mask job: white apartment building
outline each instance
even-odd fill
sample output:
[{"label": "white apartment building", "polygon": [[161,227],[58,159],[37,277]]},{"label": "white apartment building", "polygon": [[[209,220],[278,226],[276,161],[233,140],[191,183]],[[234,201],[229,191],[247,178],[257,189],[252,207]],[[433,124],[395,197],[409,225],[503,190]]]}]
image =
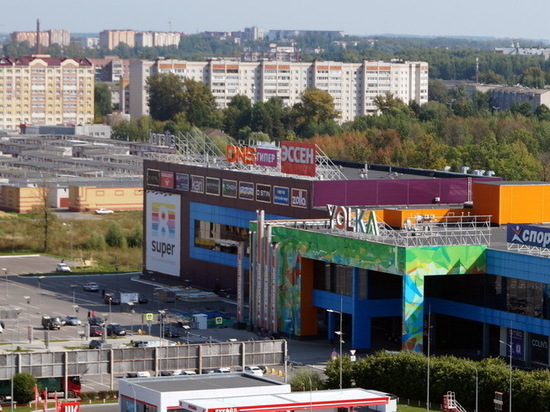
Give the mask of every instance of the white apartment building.
[{"label": "white apartment building", "polygon": [[35,55],[30,57],[14,58],[4,57],[0,58],[0,129],[17,130],[20,124],[49,125],[69,124],[71,125],[92,123],[94,116],[94,71],[93,64],[86,58],[53,58],[48,55]]},{"label": "white apartment building", "polygon": [[137,32],[135,35],[135,40],[136,46],[141,47],[156,47],[179,46],[181,38],[181,33],[173,32],[154,32],[150,31],[148,32]]},{"label": "white apartment building", "polygon": [[377,110],[373,102],[376,96],[391,93],[407,104],[412,101],[422,104],[428,101],[428,64],[424,62],[392,61],[364,61],[360,63],[346,63],[329,61],[301,62],[270,61],[246,62],[231,60],[215,59],[203,62],[168,59],[161,59],[154,61],[133,61],[130,68],[130,115],[135,118],[148,113],[145,85],[148,76],[160,73],[172,73],[184,78],[190,78],[208,85],[219,107],[224,109],[235,95],[247,95],[253,103],[267,101],[273,97],[280,97],[288,107],[300,102],[301,94],[308,88],[314,87],[327,92],[333,97],[335,108],[341,113],[340,122],[352,120],[357,116],[372,114]]}]

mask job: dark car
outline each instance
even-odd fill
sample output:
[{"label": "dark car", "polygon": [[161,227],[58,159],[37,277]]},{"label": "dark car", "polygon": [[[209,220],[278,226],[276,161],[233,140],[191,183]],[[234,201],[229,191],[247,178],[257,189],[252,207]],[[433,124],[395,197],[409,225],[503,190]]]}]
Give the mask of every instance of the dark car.
[{"label": "dark car", "polygon": [[126,331],[120,324],[110,324],[108,325],[107,326],[107,336],[125,336],[127,332]]},{"label": "dark car", "polygon": [[144,295],[140,294],[138,296],[138,303],[140,304],[144,304],[148,303],[149,300],[144,296]]},{"label": "dark car", "polygon": [[164,331],[164,337],[171,338],[176,338],[181,337],[181,333],[177,328],[173,327],[166,327]]},{"label": "dark car", "polygon": [[91,316],[93,317],[88,318],[88,323],[92,326],[98,326],[102,327],[105,325],[105,321],[103,318],[95,316]]},{"label": "dark car", "polygon": [[101,349],[106,345],[106,341],[104,340],[97,340],[93,339],[95,340],[91,340],[89,344],[89,349]]},{"label": "dark car", "polygon": [[106,293],[103,297],[103,301],[108,304],[111,303],[111,305],[120,305],[121,303],[121,301],[117,294],[111,293]]},{"label": "dark car", "polygon": [[90,325],[90,336],[93,337],[102,337],[103,335],[103,328],[99,326],[92,325],[91,327]]}]

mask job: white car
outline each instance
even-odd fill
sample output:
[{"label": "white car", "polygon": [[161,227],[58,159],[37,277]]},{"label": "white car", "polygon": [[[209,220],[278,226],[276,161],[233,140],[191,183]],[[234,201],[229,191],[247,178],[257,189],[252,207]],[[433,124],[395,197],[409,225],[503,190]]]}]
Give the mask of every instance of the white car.
[{"label": "white car", "polygon": [[97,292],[99,291],[99,284],[95,282],[89,282],[83,285],[83,289],[86,291]]},{"label": "white car", "polygon": [[56,272],[71,272],[71,268],[65,263],[57,263],[56,268]]},{"label": "white car", "polygon": [[263,371],[257,366],[245,366],[244,371],[244,372],[253,374],[259,376],[263,376]]},{"label": "white car", "polygon": [[95,211],[96,214],[103,214],[101,215],[108,214],[112,214],[115,212],[112,210],[104,208],[100,208]]},{"label": "white car", "polygon": [[65,317],[65,324],[67,325],[78,326],[82,324],[81,320],[78,317],[71,315]]}]

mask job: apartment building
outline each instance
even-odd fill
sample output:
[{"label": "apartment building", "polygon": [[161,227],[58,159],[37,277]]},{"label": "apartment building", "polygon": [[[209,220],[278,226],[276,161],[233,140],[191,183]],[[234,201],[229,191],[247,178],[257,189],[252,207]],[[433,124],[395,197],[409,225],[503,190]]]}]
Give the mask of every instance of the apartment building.
[{"label": "apartment building", "polygon": [[136,46],[141,47],[156,47],[179,46],[181,38],[181,33],[175,32],[157,32],[149,31],[147,32],[140,32],[136,33],[135,38],[135,42]]},{"label": "apartment building", "polygon": [[48,47],[54,44],[65,46],[70,45],[70,33],[68,30],[56,29],[52,29],[54,30],[40,31],[37,35],[37,31],[14,32],[10,34],[11,41],[19,43],[20,42],[28,42],[32,46],[37,45],[37,36],[39,36],[39,42],[40,46]]},{"label": "apartment building", "polygon": [[335,107],[341,114],[339,121],[351,121],[357,116],[375,113],[377,109],[374,103],[375,96],[390,93],[407,103],[413,100],[420,104],[428,102],[428,64],[424,62],[392,61],[364,61],[360,63],[347,63],[327,61],[304,62],[266,61],[245,62],[241,61],[215,59],[203,62],[168,59],[159,59],[155,61],[133,61],[130,68],[130,116],[137,117],[148,113],[145,85],[147,76],[162,73],[172,73],[184,78],[190,78],[208,85],[219,107],[224,109],[235,95],[244,95],[250,98],[253,103],[267,101],[273,97],[280,97],[287,106],[291,106],[299,102],[302,94],[307,88],[313,87],[330,93],[334,100]]},{"label": "apartment building", "polygon": [[99,43],[100,47],[105,48],[111,50],[115,49],[119,44],[123,43],[130,47],[135,47],[135,36],[137,32],[134,30],[105,30],[99,33]]},{"label": "apartment building", "polygon": [[4,57],[0,58],[0,129],[16,130],[20,124],[81,124],[92,123],[94,116],[94,73],[93,64],[86,58],[53,58],[48,55],[34,55],[29,57],[16,58]]}]

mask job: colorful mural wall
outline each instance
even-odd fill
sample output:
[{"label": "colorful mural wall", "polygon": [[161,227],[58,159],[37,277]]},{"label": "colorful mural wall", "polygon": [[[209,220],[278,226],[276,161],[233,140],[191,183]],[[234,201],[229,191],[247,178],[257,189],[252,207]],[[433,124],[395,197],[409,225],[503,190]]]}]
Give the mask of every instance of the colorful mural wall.
[{"label": "colorful mural wall", "polygon": [[301,305],[301,257],[338,264],[403,276],[403,349],[411,351],[422,351],[424,306],[424,277],[438,275],[464,275],[485,272],[485,254],[486,246],[478,245],[465,245],[422,247],[402,247],[340,236],[336,233],[322,233],[284,227],[272,226],[272,242],[277,243],[276,269],[278,278],[278,286],[279,329],[284,333],[300,335],[301,329],[300,309]]}]

